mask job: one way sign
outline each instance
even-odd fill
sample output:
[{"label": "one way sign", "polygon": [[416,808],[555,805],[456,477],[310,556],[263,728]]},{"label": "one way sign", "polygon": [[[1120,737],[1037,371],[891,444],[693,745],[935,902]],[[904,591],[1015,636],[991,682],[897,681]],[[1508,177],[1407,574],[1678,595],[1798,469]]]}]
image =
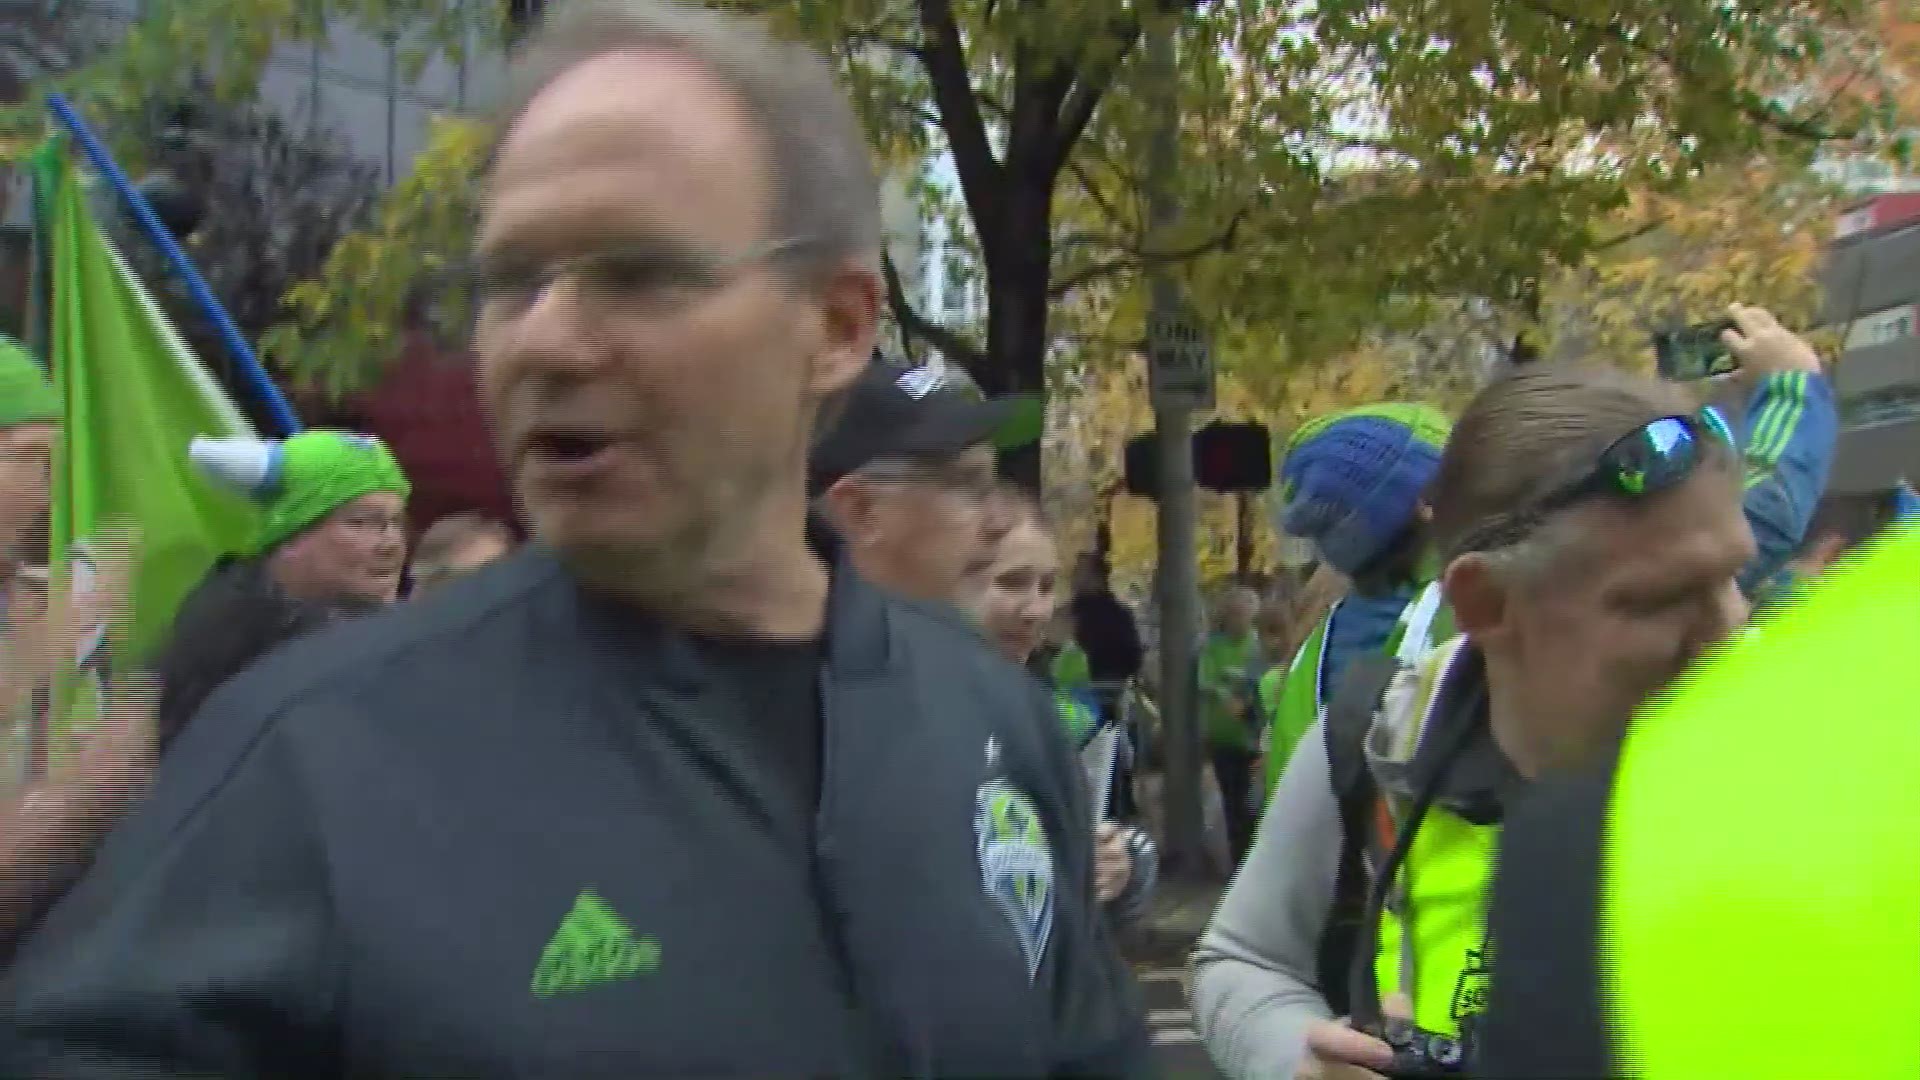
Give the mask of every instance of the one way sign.
[{"label": "one way sign", "polygon": [[1209,340],[1195,312],[1183,301],[1174,312],[1155,312],[1149,316],[1147,327],[1150,393],[1155,405],[1180,404],[1195,410],[1210,410],[1214,404],[1215,369]]}]

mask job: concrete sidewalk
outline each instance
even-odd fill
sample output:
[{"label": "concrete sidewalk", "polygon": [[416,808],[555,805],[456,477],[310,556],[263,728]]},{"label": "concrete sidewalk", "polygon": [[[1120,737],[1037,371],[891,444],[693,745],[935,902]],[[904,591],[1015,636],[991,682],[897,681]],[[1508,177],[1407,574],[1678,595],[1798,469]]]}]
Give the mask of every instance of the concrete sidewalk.
[{"label": "concrete sidewalk", "polygon": [[1150,911],[1144,921],[1144,929],[1157,936],[1181,938],[1190,941],[1198,937],[1211,919],[1226,888],[1219,882],[1170,879],[1160,883]]},{"label": "concrete sidewalk", "polygon": [[[1159,963],[1184,966],[1185,956],[1211,919],[1225,888],[1222,867],[1227,863],[1217,797],[1210,782],[1205,782],[1203,825],[1207,834],[1209,867],[1197,875],[1167,876],[1159,882],[1149,912],[1126,936],[1122,944],[1131,959],[1139,952]],[[1158,840],[1165,837],[1161,775],[1150,773],[1137,777],[1135,787],[1144,825]]]},{"label": "concrete sidewalk", "polygon": [[1222,888],[1216,883],[1175,879],[1161,882],[1152,907],[1140,923],[1125,934],[1121,946],[1141,990],[1157,1073],[1169,1080],[1220,1080],[1195,1030],[1188,998],[1186,962],[1194,943],[1210,919]]}]

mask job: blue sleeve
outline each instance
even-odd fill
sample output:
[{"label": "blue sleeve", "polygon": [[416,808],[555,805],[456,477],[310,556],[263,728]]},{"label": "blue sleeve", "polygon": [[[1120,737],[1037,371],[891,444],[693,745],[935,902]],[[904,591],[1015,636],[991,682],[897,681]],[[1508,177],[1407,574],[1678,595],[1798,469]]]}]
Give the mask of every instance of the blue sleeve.
[{"label": "blue sleeve", "polygon": [[1069,697],[1077,704],[1086,709],[1093,718],[1092,730],[1096,731],[1107,722],[1108,718],[1104,715],[1097,698],[1090,692],[1081,688],[1074,688],[1067,691]]},{"label": "blue sleeve", "polygon": [[1902,522],[1920,520],[1920,494],[1916,492],[1909,482],[1902,480],[1896,490],[1893,517],[1894,522]]},{"label": "blue sleeve", "polygon": [[1744,511],[1757,544],[1757,555],[1740,574],[1740,584],[1749,594],[1788,562],[1798,550],[1824,489],[1835,451],[1839,422],[1832,385],[1822,374],[1796,371],[1771,373],[1761,381],[1748,408],[1741,437],[1743,461]]}]

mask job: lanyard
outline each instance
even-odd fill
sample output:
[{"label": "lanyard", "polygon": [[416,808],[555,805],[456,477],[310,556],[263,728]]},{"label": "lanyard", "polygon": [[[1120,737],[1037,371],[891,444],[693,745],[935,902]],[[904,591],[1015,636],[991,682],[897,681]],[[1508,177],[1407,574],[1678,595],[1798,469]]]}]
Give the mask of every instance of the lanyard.
[{"label": "lanyard", "polygon": [[[1451,767],[1468,748],[1479,725],[1467,721],[1448,733],[1448,738],[1434,758],[1433,765],[1419,787],[1404,823],[1397,829],[1394,841],[1370,886],[1359,935],[1361,946],[1354,951],[1351,985],[1358,989],[1352,996],[1354,1026],[1362,1030],[1378,1030],[1384,1018],[1374,957],[1381,919],[1397,877],[1423,820],[1435,801]],[[1402,923],[1402,990],[1411,994],[1410,948],[1411,922]]]}]

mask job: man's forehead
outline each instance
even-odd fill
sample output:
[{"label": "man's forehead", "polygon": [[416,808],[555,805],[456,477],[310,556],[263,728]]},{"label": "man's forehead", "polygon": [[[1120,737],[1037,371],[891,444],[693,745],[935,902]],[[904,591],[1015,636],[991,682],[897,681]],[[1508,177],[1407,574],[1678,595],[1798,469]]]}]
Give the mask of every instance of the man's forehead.
[{"label": "man's forehead", "polygon": [[551,151],[554,143],[563,141],[571,154],[619,159],[661,152],[734,153],[752,138],[752,122],[727,86],[692,59],[663,49],[628,49],[583,60],[558,76],[533,96],[501,144],[494,176],[510,180],[521,170],[541,168],[540,151]]},{"label": "man's forehead", "polygon": [[491,174],[479,246],[490,251],[504,244],[567,248],[608,242],[610,233],[679,234],[718,230],[711,242],[734,242],[757,235],[764,223],[767,179],[750,118],[724,86],[692,61],[663,51],[616,52],[579,63],[538,92],[502,143]]},{"label": "man's forehead", "polygon": [[1656,584],[1671,580],[1677,583],[1691,577],[1741,565],[1752,555],[1753,543],[1736,486],[1718,475],[1702,474],[1691,478],[1683,488],[1640,505],[1601,501],[1574,509],[1567,524],[1576,534],[1580,561],[1592,567],[1594,581],[1630,579]]}]

